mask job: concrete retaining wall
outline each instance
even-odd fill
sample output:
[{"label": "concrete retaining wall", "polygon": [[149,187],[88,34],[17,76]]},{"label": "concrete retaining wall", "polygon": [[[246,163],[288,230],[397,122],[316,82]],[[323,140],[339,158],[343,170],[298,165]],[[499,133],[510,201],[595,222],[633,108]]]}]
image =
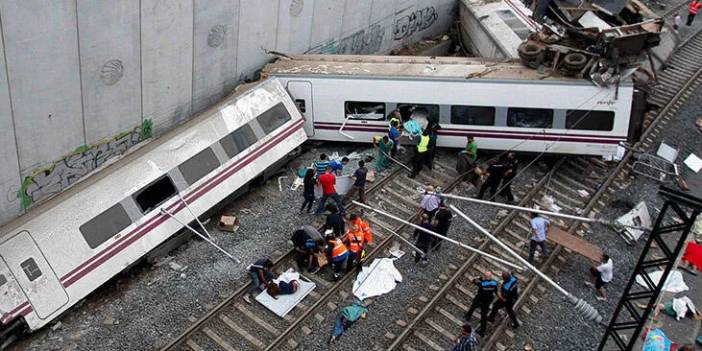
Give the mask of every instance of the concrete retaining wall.
[{"label": "concrete retaining wall", "polygon": [[0,0],[0,203],[0,224],[10,220],[43,199],[64,190],[83,176],[147,137],[151,131],[158,134],[187,119],[229,93],[238,84],[253,78],[270,57],[265,51],[328,53],[384,53],[411,42],[445,32],[455,19],[456,0],[50,0]]}]

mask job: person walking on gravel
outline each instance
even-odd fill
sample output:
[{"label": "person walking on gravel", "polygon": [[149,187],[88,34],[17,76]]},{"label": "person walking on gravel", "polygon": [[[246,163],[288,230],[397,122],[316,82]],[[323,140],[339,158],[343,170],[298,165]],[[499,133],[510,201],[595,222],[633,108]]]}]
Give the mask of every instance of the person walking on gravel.
[{"label": "person walking on gravel", "polygon": [[335,188],[336,182],[336,176],[332,173],[332,169],[331,165],[326,167],[326,172],[318,177],[318,182],[322,188],[322,196],[319,202],[317,210],[314,214],[321,214],[326,205],[326,201],[331,197],[335,202],[337,207],[341,213],[345,212],[341,199]]},{"label": "person walking on gravel", "polygon": [[[447,236],[448,232],[453,216],[451,212],[446,206],[443,200],[440,202],[438,210],[435,215],[435,229],[437,233],[443,236]],[[443,240],[437,237],[433,237],[433,241],[432,246],[434,250],[438,251],[440,248]]]},{"label": "person walking on gravel", "polygon": [[[415,246],[425,253],[423,255],[418,252],[415,252],[415,263],[417,263],[421,260],[423,265],[427,263],[427,256],[434,236],[426,232],[419,229],[415,229],[414,233],[414,237],[416,241]],[[423,213],[420,220],[419,226],[425,229],[430,231],[434,231],[434,228],[431,223],[427,214]]]},{"label": "person walking on gravel", "polygon": [[520,325],[516,317],[513,307],[518,297],[518,282],[517,278],[513,273],[503,272],[502,275],[503,282],[500,288],[497,292],[497,296],[498,300],[493,304],[490,315],[488,319],[491,323],[495,321],[496,313],[504,307],[509,317],[512,321],[512,327],[516,328]]},{"label": "person walking on gravel", "polygon": [[691,26],[697,13],[702,6],[702,2],[701,2],[697,0],[692,0],[688,6],[688,18],[687,16],[686,26]]},{"label": "person walking on gravel", "polygon": [[435,190],[433,186],[429,185],[425,187],[425,192],[420,202],[420,207],[419,211],[423,213],[428,215],[429,222],[430,220],[431,222],[438,209],[441,201],[439,196],[434,193]]},{"label": "person walking on gravel", "polygon": [[461,332],[456,341],[456,343],[452,349],[452,351],[480,351],[479,342],[471,326],[467,324],[464,324],[461,329]]},{"label": "person walking on gravel", "polygon": [[314,180],[315,173],[314,169],[308,168],[305,174],[303,183],[304,187],[303,193],[304,201],[300,209],[301,214],[307,206],[306,212],[310,213],[314,200],[315,200],[314,189],[316,181]]},{"label": "person walking on gravel", "polygon": [[542,257],[546,257],[547,254],[545,241],[546,241],[548,232],[550,228],[550,222],[546,219],[538,215],[538,213],[532,212],[530,222],[531,226],[532,234],[530,241],[530,248],[528,260],[531,264],[533,262],[534,256],[537,246],[540,247]]},{"label": "person walking on gravel", "polygon": [[607,254],[603,253],[601,259],[600,265],[593,265],[590,269],[591,281],[586,281],[585,284],[595,288],[597,294],[596,298],[601,301],[606,301],[605,289],[604,288],[607,284],[611,282],[613,278],[613,261]]},{"label": "person walking on gravel", "polygon": [[259,290],[263,290],[267,287],[268,283],[275,278],[272,272],[273,262],[268,258],[265,257],[258,260],[253,264],[247,267],[248,273],[251,279],[251,285],[243,297],[246,302],[250,304],[252,303],[250,298],[252,294]]},{"label": "person walking on gravel", "polygon": [[492,273],[488,271],[484,273],[484,277],[477,278],[473,280],[473,283],[477,285],[478,291],[474,298],[468,311],[464,317],[469,322],[473,313],[478,308],[480,308],[480,328],[476,331],[480,336],[484,336],[487,323],[488,314],[490,310],[490,306],[494,299],[498,285],[497,281],[493,279]]}]

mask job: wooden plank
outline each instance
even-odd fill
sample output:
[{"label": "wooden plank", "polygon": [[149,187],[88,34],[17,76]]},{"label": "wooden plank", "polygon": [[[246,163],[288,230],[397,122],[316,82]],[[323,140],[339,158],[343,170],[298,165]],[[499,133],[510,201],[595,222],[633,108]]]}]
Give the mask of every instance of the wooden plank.
[{"label": "wooden plank", "polygon": [[438,351],[445,351],[445,348],[444,348],[437,344],[419,331],[414,331],[413,334],[425,344],[433,349],[433,350]]},{"label": "wooden plank", "polygon": [[230,318],[223,314],[220,314],[219,317],[225,324],[235,332],[241,336],[257,348],[262,349],[265,347],[264,343],[233,322]]},{"label": "wooden plank", "polygon": [[237,351],[235,348],[230,345],[225,341],[217,334],[215,332],[208,328],[204,328],[203,331],[206,335],[226,351]]},{"label": "wooden plank", "polygon": [[580,254],[581,255],[595,262],[599,262],[603,252],[601,248],[579,237],[567,233],[558,227],[552,226],[549,231],[547,239],[553,242]]},{"label": "wooden plank", "polygon": [[204,351],[204,349],[197,344],[194,340],[190,339],[189,338],[186,342],[187,345],[194,351]]},{"label": "wooden plank", "polygon": [[431,319],[426,319],[425,322],[438,332],[448,339],[450,341],[451,341],[456,338],[455,337],[452,333],[450,333],[444,328],[435,321]]},{"label": "wooden plank", "polygon": [[262,328],[275,336],[279,335],[280,331],[265,321],[263,320],[247,309],[241,304],[237,303],[235,306],[237,310],[238,310],[242,313],[248,318],[252,320]]}]

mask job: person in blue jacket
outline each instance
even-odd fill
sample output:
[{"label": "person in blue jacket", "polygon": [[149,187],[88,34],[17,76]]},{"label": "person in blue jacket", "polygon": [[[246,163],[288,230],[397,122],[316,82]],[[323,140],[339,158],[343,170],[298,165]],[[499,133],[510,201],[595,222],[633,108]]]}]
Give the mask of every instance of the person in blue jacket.
[{"label": "person in blue jacket", "polygon": [[494,299],[498,286],[497,281],[493,279],[492,273],[488,271],[489,272],[485,272],[484,277],[477,278],[472,282],[478,286],[478,291],[468,311],[465,316],[466,320],[470,321],[473,313],[479,307],[481,316],[480,321],[480,328],[476,331],[480,336],[484,336],[486,327],[488,314],[490,310],[490,306]]}]

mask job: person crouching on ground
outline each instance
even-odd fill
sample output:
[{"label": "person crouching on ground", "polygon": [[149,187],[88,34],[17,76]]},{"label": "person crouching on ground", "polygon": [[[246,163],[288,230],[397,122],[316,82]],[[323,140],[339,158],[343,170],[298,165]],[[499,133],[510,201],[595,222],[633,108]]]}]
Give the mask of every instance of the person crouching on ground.
[{"label": "person crouching on ground", "polygon": [[586,281],[585,284],[589,286],[594,286],[598,295],[597,294],[596,298],[601,301],[606,301],[605,286],[610,283],[613,278],[613,261],[608,255],[603,253],[601,259],[600,264],[595,266],[590,267],[591,281]]},{"label": "person crouching on ground", "polygon": [[248,267],[248,273],[251,279],[251,285],[243,297],[246,302],[250,304],[252,303],[250,298],[252,294],[259,290],[263,290],[267,287],[268,283],[275,278],[272,271],[273,263],[269,258],[261,258]]},{"label": "person crouching on ground", "polygon": [[347,248],[342,241],[342,240],[332,235],[326,235],[327,247],[327,253],[330,258],[332,264],[334,281],[338,281],[340,279],[342,270],[349,256],[349,252]]}]

